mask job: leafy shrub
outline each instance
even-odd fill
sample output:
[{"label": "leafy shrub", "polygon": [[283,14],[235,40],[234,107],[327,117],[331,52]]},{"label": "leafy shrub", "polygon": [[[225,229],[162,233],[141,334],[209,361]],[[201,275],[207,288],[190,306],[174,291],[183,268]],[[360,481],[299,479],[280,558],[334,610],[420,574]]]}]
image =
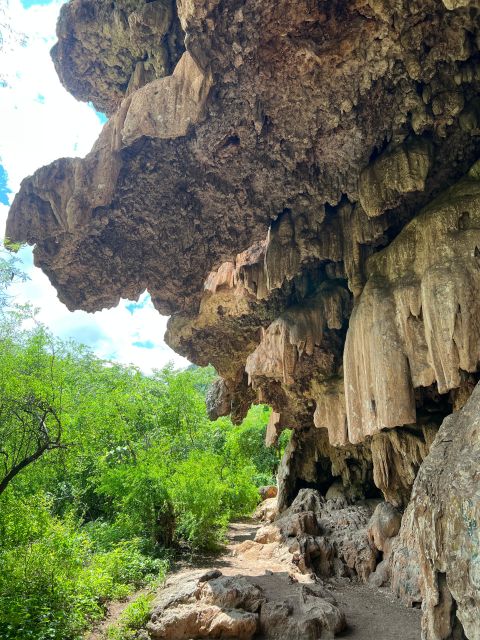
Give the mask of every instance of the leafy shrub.
[{"label": "leafy shrub", "polygon": [[282,431],[277,447],[265,447],[265,440],[268,420],[271,412],[269,408],[263,405],[258,405],[251,408],[241,425],[232,428],[228,424],[224,447],[225,453],[238,466],[250,467],[252,474],[252,480],[256,486],[275,484],[277,469],[291,435],[291,430]]},{"label": "leafy shrub", "polygon": [[141,536],[150,541],[153,546],[169,547],[172,543],[174,524],[173,506],[168,492],[167,483],[168,468],[162,465],[156,460],[152,460],[148,459],[135,464],[118,465],[114,467],[107,466],[101,471],[97,492],[110,499],[113,513],[118,514],[115,519],[115,524],[118,531],[124,538],[130,538],[136,536]]},{"label": "leafy shrub", "polygon": [[110,640],[129,640],[135,638],[137,630],[141,629],[148,622],[151,611],[151,603],[153,599],[153,594],[150,593],[146,594],[142,594],[126,606],[121,615],[118,622],[113,626],[108,629],[107,636]]},{"label": "leafy shrub", "polygon": [[[23,504],[21,509],[11,501],[3,500],[1,505],[2,537],[0,560],[0,639],[23,640],[28,638],[45,639],[76,638],[87,622],[100,616],[102,611],[91,593],[79,593],[79,577],[88,561],[90,553],[89,542],[85,535],[76,531],[73,522],[68,520],[63,522],[50,516],[47,501],[43,500]],[[15,540],[15,531],[19,534]]]},{"label": "leafy shrub", "polygon": [[186,460],[178,465],[171,479],[170,490],[176,518],[175,535],[177,539],[188,543],[194,548],[213,548],[220,540],[229,520],[229,511],[221,508],[224,502],[225,494],[225,487],[220,475],[221,469],[221,459],[217,456],[208,452],[193,452]]},{"label": "leafy shrub", "polygon": [[214,548],[221,540],[230,519],[251,513],[258,500],[258,492],[251,480],[251,472],[245,468],[229,468],[221,456],[208,452],[199,452],[195,451],[183,462],[178,465],[171,479],[170,492],[176,516],[176,539],[186,541],[194,548]]},{"label": "leafy shrub", "polygon": [[2,500],[0,515],[0,566],[0,640],[63,640],[80,638],[83,630],[93,621],[103,616],[103,605],[108,599],[124,597],[135,587],[164,578],[167,568],[167,561],[144,556],[140,551],[138,540],[121,543],[108,552],[94,552],[88,536],[71,517],[61,520],[50,515],[48,500],[36,498],[19,504],[10,495],[10,500]]}]

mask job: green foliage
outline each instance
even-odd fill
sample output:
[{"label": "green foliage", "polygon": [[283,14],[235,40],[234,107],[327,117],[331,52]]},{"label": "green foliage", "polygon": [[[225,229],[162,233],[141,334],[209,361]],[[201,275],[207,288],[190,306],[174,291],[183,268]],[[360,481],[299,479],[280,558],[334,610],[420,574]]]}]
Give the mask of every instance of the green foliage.
[{"label": "green foliage", "polygon": [[171,479],[170,488],[176,519],[175,532],[177,539],[185,541],[195,548],[213,548],[220,540],[230,519],[251,514],[258,501],[258,492],[252,481],[253,469],[237,468],[228,466],[226,459],[215,453],[193,451],[184,461],[178,464]]},{"label": "green foliage", "polygon": [[0,502],[0,567],[0,639],[8,640],[80,638],[84,629],[93,621],[103,616],[105,602],[113,598],[121,598],[131,593],[132,589],[164,578],[168,565],[166,561],[149,557],[141,553],[139,541],[124,542],[111,547],[110,551],[96,552],[87,531],[80,528],[72,515],[60,519],[52,516],[49,500],[35,496],[26,501],[20,500],[13,494],[6,494]]},{"label": "green foliage", "polygon": [[5,323],[0,334],[0,478],[0,495],[17,475],[47,452],[61,447],[62,427],[62,399],[64,383],[62,366],[57,365],[54,342],[44,329],[38,325],[31,331],[22,331],[12,324]]},{"label": "green foliage", "polygon": [[[204,393],[216,374],[212,368],[191,367],[179,372],[169,366],[146,377],[137,369],[99,360],[85,347],[53,338],[35,319],[31,307],[16,307],[6,293],[10,277],[21,277],[13,260],[0,256],[0,640],[76,640],[92,622],[103,616],[108,600],[127,597],[134,590],[163,580],[175,549],[212,549],[222,541],[228,521],[251,513],[258,501],[258,485],[273,481],[281,450],[267,450],[263,444],[270,409],[255,406],[239,428],[224,418],[212,423],[207,418]],[[120,631],[126,639],[147,610],[147,601],[139,600],[127,607]]]},{"label": "green foliage", "polygon": [[109,640],[129,640],[136,638],[136,631],[140,629],[145,625],[149,618],[151,610],[151,603],[153,599],[153,594],[147,593],[139,596],[125,607],[117,623],[108,629],[107,636]]},{"label": "green foliage", "polygon": [[[8,288],[12,282],[25,281],[28,279],[26,275],[22,270],[20,266],[20,259],[13,253],[0,248],[0,313],[5,321],[6,317],[14,312],[20,312],[26,307],[16,305],[9,294]],[[10,243],[9,248],[14,251],[18,250],[20,246]]]},{"label": "green foliage", "polygon": [[107,512],[114,522],[117,533],[124,537],[141,536],[153,546],[159,545],[166,548],[172,544],[174,535],[174,517],[172,501],[168,489],[168,468],[152,456],[146,455],[144,460],[113,464],[107,460],[105,464],[99,468],[97,493],[107,498],[106,507]]},{"label": "green foliage", "polygon": [[252,479],[256,486],[275,484],[277,469],[291,435],[291,430],[286,430],[281,434],[278,446],[268,448],[264,445],[268,420],[270,415],[270,408],[262,405],[252,407],[241,425],[235,428],[227,427],[225,450],[232,460],[236,460],[237,464],[241,461],[243,465],[253,467],[253,474]]}]

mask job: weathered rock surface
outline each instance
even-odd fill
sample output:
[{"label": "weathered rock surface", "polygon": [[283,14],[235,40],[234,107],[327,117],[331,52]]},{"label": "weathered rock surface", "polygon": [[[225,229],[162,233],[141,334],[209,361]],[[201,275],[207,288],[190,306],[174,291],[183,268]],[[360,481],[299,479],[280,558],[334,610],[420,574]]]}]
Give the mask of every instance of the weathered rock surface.
[{"label": "weathered rock surface", "polygon": [[417,543],[423,586],[423,639],[428,640],[441,640],[466,637],[475,640],[480,639],[480,484],[479,480],[480,440],[480,384],[463,409],[445,419],[415,482],[411,501],[413,533]]},{"label": "weathered rock surface", "polygon": [[387,541],[397,535],[400,529],[401,521],[401,515],[389,502],[383,502],[376,507],[368,526],[368,535],[369,539],[374,546],[381,551],[386,551]]},{"label": "weathered rock surface", "polygon": [[[378,587],[388,585],[392,586],[394,593],[410,606],[419,601],[406,598],[407,591],[406,587],[405,572],[396,566],[392,572],[392,555],[396,549],[400,550],[402,545],[400,536],[397,537],[400,529],[402,518],[401,513],[388,502],[381,502],[376,508],[368,525],[368,537],[372,546],[378,550],[381,558],[375,569],[368,578],[369,584]],[[400,581],[404,587],[404,592],[400,592],[397,585]]]},{"label": "weathered rock surface", "polygon": [[[35,264],[45,271],[68,308],[94,311],[149,291],[156,309],[170,316],[166,339],[173,348],[201,366],[212,362],[220,376],[207,398],[211,418],[229,414],[239,423],[254,401],[273,407],[266,440],[273,445],[284,428],[295,430],[279,471],[278,534],[306,566],[357,575],[391,585],[408,603],[419,603],[422,583],[425,594],[425,638],[477,637],[478,587],[475,576],[476,547],[464,537],[478,506],[478,476],[468,474],[461,460],[470,465],[475,436],[468,400],[480,377],[480,6],[477,0],[295,0],[197,1],[71,0],[62,7],[53,59],[62,82],[78,99],[89,100],[111,117],[89,155],[83,159],[60,159],[25,180],[8,214],[7,237],[34,245]],[[367,535],[371,500],[385,500],[404,513],[400,533],[393,538],[378,520]],[[189,621],[197,630],[218,625],[216,633],[234,633],[216,604],[203,604],[205,616]],[[314,510],[287,511],[303,488],[318,489],[322,500]],[[467,407],[441,427],[450,437],[436,435],[445,416]],[[452,526],[464,544],[454,558]],[[252,612],[237,621],[248,636]],[[264,543],[262,554],[272,554],[278,542]],[[451,499],[445,492],[451,480]]]},{"label": "weathered rock surface", "polygon": [[191,638],[237,638],[241,640],[248,640],[254,636],[258,626],[258,611],[263,601],[261,590],[243,577],[224,577],[219,571],[207,572],[190,572],[183,576],[171,579],[166,588],[161,592],[154,604],[153,612],[147,630],[152,638],[163,638],[173,640],[187,640]]},{"label": "weathered rock surface", "polygon": [[415,534],[415,515],[412,502],[410,503],[403,515],[401,528],[399,534],[392,542],[390,552],[386,558],[387,567],[385,573],[374,583],[378,584],[383,577],[383,584],[390,582],[392,592],[408,606],[418,606],[422,601],[422,579],[417,538]]},{"label": "weathered rock surface", "polygon": [[278,493],[278,489],[276,486],[272,485],[267,485],[269,486],[263,486],[259,487],[259,493],[262,500],[263,501],[272,499],[276,497]]},{"label": "weathered rock surface", "polygon": [[359,442],[381,429],[415,423],[417,419],[414,388],[431,386],[435,382],[440,395],[461,386],[461,372],[476,372],[480,358],[479,254],[480,240],[480,165],[474,165],[466,177],[436,199],[401,231],[399,235],[388,247],[371,258],[367,266],[368,280],[352,315],[345,346],[344,361],[347,415],[350,442]]},{"label": "weathered rock surface", "polygon": [[114,113],[127,91],[135,90],[152,80],[171,73],[183,49],[183,39],[175,5],[171,0],[156,0],[146,3],[140,3],[130,0],[118,0],[114,3],[103,0],[75,0],[62,6],[57,29],[58,42],[52,51],[52,55],[58,75],[66,88],[79,100],[91,100],[97,109],[108,114]]},{"label": "weathered rock surface", "polygon": [[277,498],[270,498],[261,502],[254,513],[254,517],[257,521],[269,523],[274,521],[278,515],[278,507]]},{"label": "weathered rock surface", "polygon": [[320,637],[333,637],[345,628],[345,615],[337,608],[335,600],[331,594],[321,586],[291,583],[285,593],[267,594],[257,583],[262,581],[261,576],[254,579],[243,576],[223,576],[219,570],[207,572],[189,572],[171,578],[154,603],[153,612],[146,628],[150,638],[174,640],[184,640],[200,638],[230,638],[238,640],[248,640],[260,632],[262,637],[274,640],[296,640],[301,637],[307,640],[315,640]]},{"label": "weathered rock surface", "polygon": [[375,505],[368,502],[359,502],[350,506],[344,498],[326,501],[317,490],[309,489],[301,489],[290,507],[271,523],[265,525],[259,529],[255,538],[256,543],[262,545],[276,544],[288,551],[290,564],[302,573],[314,573],[325,578],[335,575],[342,576],[358,577],[365,582],[376,567],[378,550],[370,540],[368,527]]}]

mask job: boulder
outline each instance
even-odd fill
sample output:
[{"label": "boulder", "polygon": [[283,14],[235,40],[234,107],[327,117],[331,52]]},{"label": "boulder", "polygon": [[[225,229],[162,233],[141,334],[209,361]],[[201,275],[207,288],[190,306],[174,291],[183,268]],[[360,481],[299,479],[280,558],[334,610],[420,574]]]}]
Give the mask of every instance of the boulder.
[{"label": "boulder", "polygon": [[224,609],[241,609],[253,613],[257,613],[265,599],[261,590],[246,579],[245,577],[237,576],[230,577],[226,576],[221,576],[201,583],[195,594],[196,599],[201,603],[208,604],[214,604]]},{"label": "boulder", "polygon": [[[207,572],[190,572],[171,577],[154,602],[153,613],[145,628],[150,638],[168,640],[190,640],[204,638],[230,638],[238,640],[249,640],[260,632],[263,637],[275,640],[297,640],[301,638],[315,640],[320,637],[333,637],[345,628],[345,617],[332,594],[321,586],[314,584],[300,584],[282,571],[274,576],[271,571],[254,577],[238,576],[225,576],[216,570]],[[243,543],[241,553],[248,547],[247,543]]]},{"label": "boulder", "polygon": [[192,606],[184,606],[168,609],[154,622],[148,623],[147,628],[151,638],[166,640],[191,640],[199,638],[229,638],[239,640],[250,640],[257,631],[258,623],[258,615],[237,610],[224,610],[218,606],[210,605],[196,604]]},{"label": "boulder", "polygon": [[254,514],[254,519],[255,519],[261,522],[270,523],[276,519],[278,515],[278,507],[276,498],[271,498],[265,500],[259,504]]},{"label": "boulder", "polygon": [[321,597],[310,585],[299,585],[288,600],[267,602],[262,608],[260,616],[260,630],[263,637],[269,640],[296,640],[300,638],[304,640],[315,640],[327,634],[331,637],[343,631],[346,626],[345,617],[335,605]]},{"label": "boulder", "polygon": [[386,550],[386,542],[397,535],[399,531],[401,523],[401,515],[399,511],[388,502],[381,502],[376,508],[368,524],[368,536],[370,541],[376,548],[382,552]]},{"label": "boulder", "polygon": [[268,499],[276,498],[278,493],[278,488],[275,486],[271,485],[269,486],[261,486],[259,489],[259,493],[262,500],[264,501]]}]

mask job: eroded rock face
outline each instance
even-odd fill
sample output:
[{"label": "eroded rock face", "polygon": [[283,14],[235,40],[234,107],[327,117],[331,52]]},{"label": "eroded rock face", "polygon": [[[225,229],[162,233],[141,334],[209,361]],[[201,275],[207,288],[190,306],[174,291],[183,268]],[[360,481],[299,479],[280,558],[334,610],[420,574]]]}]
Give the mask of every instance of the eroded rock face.
[{"label": "eroded rock face", "polygon": [[237,640],[248,640],[258,633],[268,640],[295,640],[300,637],[310,640],[315,640],[323,634],[333,637],[345,628],[345,618],[332,595],[326,590],[316,585],[297,584],[289,585],[287,599],[281,594],[268,595],[256,582],[262,582],[262,578],[253,579],[241,576],[224,576],[219,570],[207,572],[197,571],[171,578],[154,603],[152,616],[146,627],[149,639],[182,640],[205,638],[231,638]]},{"label": "eroded rock face", "polygon": [[363,500],[350,505],[345,498],[327,500],[315,489],[301,489],[290,507],[279,515],[274,521],[261,527],[256,534],[255,543],[262,545],[279,545],[293,567],[305,574],[313,572],[325,579],[336,575],[340,577],[356,577],[365,582],[376,567],[379,550],[371,540],[369,534],[369,523],[376,504]]},{"label": "eroded rock face", "polygon": [[[62,82],[78,98],[91,101],[111,117],[86,159],[60,159],[24,181],[9,214],[6,233],[11,240],[35,244],[35,263],[44,270],[69,308],[91,311],[117,304],[120,297],[135,298],[147,288],[158,311],[171,315],[165,340],[177,351],[199,365],[214,364],[220,376],[207,398],[211,418],[229,414],[239,423],[253,402],[268,403],[273,409],[266,438],[273,445],[284,428],[295,430],[279,473],[278,510],[285,513],[302,489],[311,488],[339,501],[384,500],[405,513],[399,534],[373,552],[384,555],[375,574],[376,584],[388,582],[410,603],[418,603],[423,573],[426,577],[425,632],[435,639],[461,633],[448,624],[457,609],[467,637],[478,637],[470,621],[476,597],[448,571],[457,566],[444,547],[427,552],[424,530],[412,527],[430,512],[425,497],[423,517],[412,504],[421,503],[419,487],[437,481],[429,452],[443,418],[466,404],[480,375],[480,98],[480,6],[476,0],[295,0],[247,0],[241,6],[229,0],[157,0],[153,2],[72,0],[62,7],[53,59]],[[442,450],[446,467],[456,468],[455,446],[461,446],[454,435]],[[341,566],[366,574],[347,548]],[[465,509],[459,500],[448,504],[455,524]],[[470,491],[473,509],[478,508],[477,476]],[[466,544],[466,567],[475,550]],[[366,513],[357,526],[366,529]],[[432,527],[432,539],[444,534]],[[209,608],[208,620],[218,619]]]},{"label": "eroded rock face", "polygon": [[371,258],[368,263],[368,280],[352,315],[344,353],[346,401],[350,441],[357,442],[382,429],[417,422],[414,388],[428,387],[435,383],[439,393],[445,393],[461,386],[461,372],[476,372],[480,358],[480,276],[480,183],[477,176],[480,166],[475,165],[466,177],[436,199],[401,231],[399,235],[388,247]]},{"label": "eroded rock face", "polygon": [[423,636],[426,640],[443,640],[449,638],[461,638],[463,632],[467,638],[477,640],[480,636],[480,505],[479,461],[480,457],[480,386],[477,386],[470,399],[462,410],[446,418],[417,477],[412,495],[413,533],[417,541],[423,584],[424,599]]},{"label": "eroded rock face", "polygon": [[52,50],[52,57],[60,79],[68,91],[81,100],[91,100],[98,110],[110,115],[115,112],[127,91],[133,91],[153,80],[171,73],[184,48],[182,34],[175,3],[170,0],[155,0],[151,2],[137,2],[133,0],[117,0],[113,2],[102,0],[75,0],[62,6],[57,28],[58,42]]}]

